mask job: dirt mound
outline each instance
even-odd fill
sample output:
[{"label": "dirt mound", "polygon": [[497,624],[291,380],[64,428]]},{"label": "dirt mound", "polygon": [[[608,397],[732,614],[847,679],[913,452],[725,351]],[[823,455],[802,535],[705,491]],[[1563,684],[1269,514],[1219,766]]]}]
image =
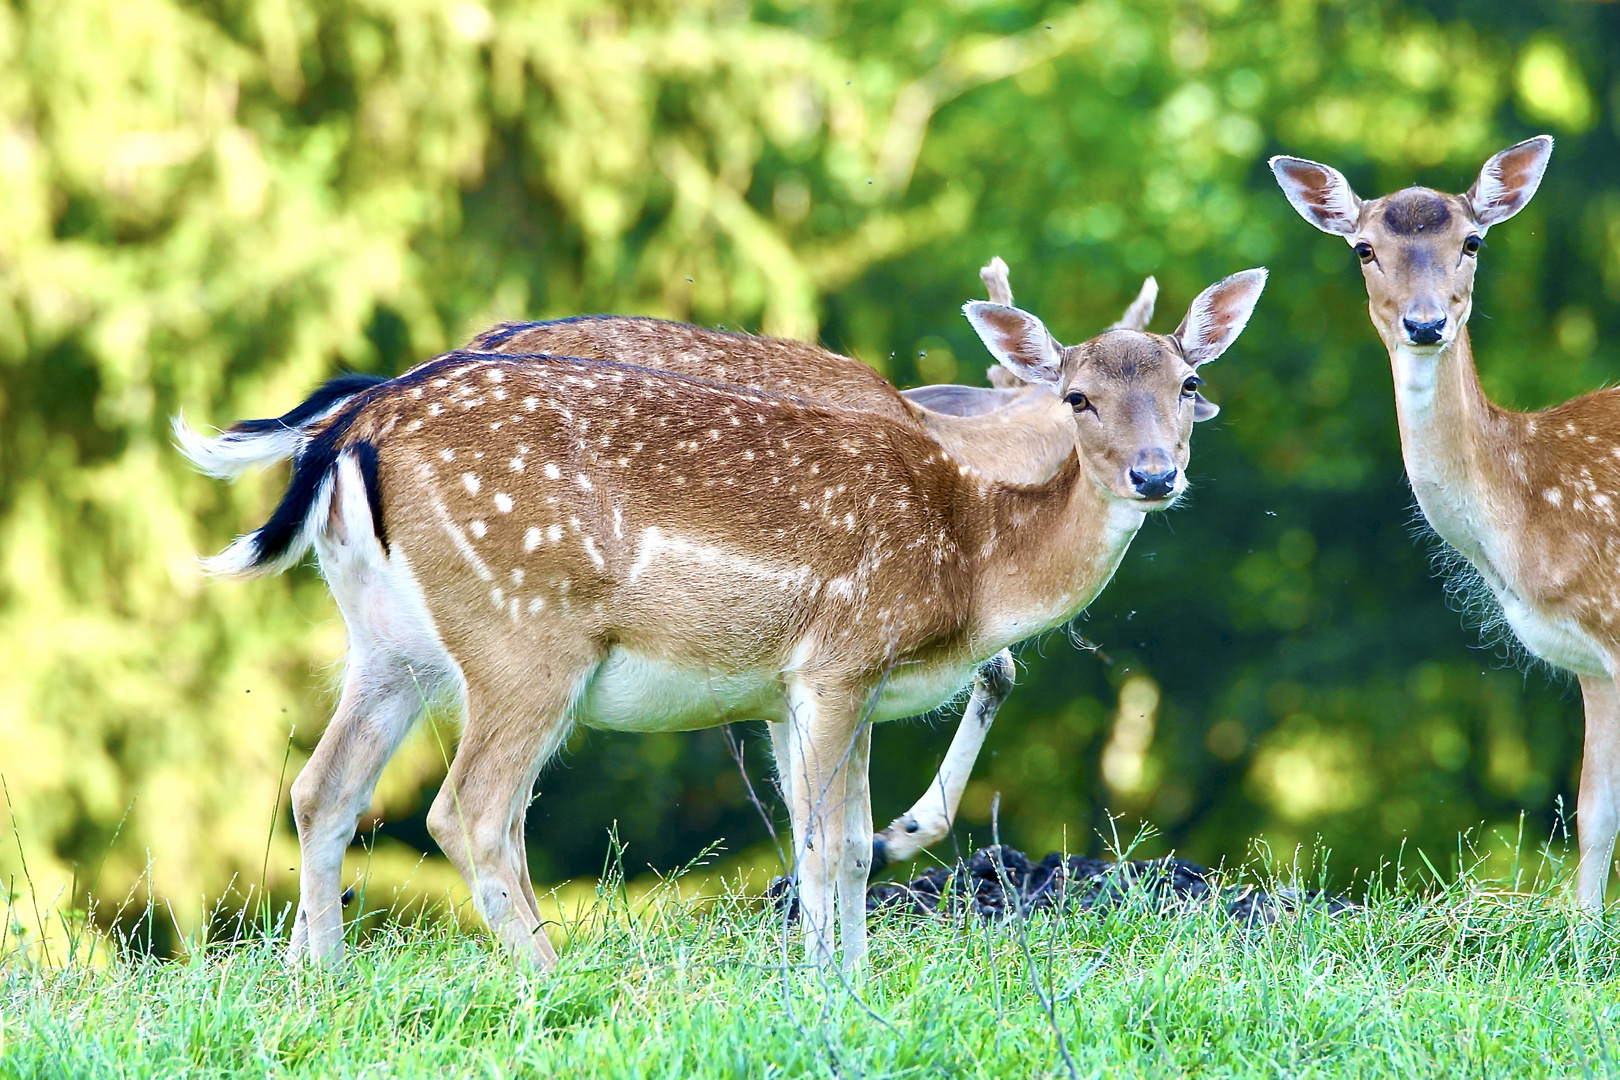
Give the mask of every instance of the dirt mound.
[{"label": "dirt mound", "polygon": [[[897,912],[922,916],[970,912],[986,918],[1052,908],[1081,911],[1110,909],[1137,895],[1165,915],[1197,905],[1220,905],[1232,919],[1249,926],[1274,923],[1280,913],[1312,907],[1333,915],[1356,907],[1350,901],[1314,890],[1285,889],[1269,892],[1248,886],[1217,887],[1209,882],[1209,870],[1189,861],[1172,858],[1113,862],[1053,853],[1036,863],[1015,849],[1003,846],[979,849],[964,864],[929,869],[909,883],[886,881],[873,884],[867,892],[867,912]],[[777,878],[766,894],[780,905],[789,894],[791,879]],[[797,918],[796,896],[788,917]]]}]

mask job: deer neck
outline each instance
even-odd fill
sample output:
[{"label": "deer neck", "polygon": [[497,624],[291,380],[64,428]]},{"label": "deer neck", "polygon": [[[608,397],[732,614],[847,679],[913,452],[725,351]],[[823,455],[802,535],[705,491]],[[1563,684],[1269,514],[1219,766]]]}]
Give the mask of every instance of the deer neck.
[{"label": "deer neck", "polygon": [[1466,325],[1451,346],[1435,353],[1419,352],[1400,345],[1390,349],[1403,459],[1412,488],[1426,519],[1442,538],[1485,572],[1497,559],[1495,538],[1504,524],[1502,514],[1514,501],[1503,497],[1505,483],[1501,463],[1510,457],[1501,443],[1512,435],[1508,425],[1502,423],[1503,412],[1489,402],[1479,382]]},{"label": "deer neck", "polygon": [[958,416],[914,407],[912,413],[933,438],[957,460],[986,475],[1010,484],[1031,485],[1049,483],[1074,454],[1072,410],[1053,395],[1045,394],[1040,397],[1032,396],[983,414]]},{"label": "deer neck", "polygon": [[971,552],[978,563],[972,618],[974,651],[986,655],[1010,644],[1064,624],[1084,610],[1109,582],[1146,515],[1144,511],[1107,494],[1072,450],[1066,463],[1045,483],[1030,485],[993,484],[979,487],[969,495],[977,505],[978,534]]}]

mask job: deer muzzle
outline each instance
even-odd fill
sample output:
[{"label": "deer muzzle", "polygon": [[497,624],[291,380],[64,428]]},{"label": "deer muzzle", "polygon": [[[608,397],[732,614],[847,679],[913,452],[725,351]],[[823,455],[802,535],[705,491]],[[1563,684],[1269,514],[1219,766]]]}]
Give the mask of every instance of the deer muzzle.
[{"label": "deer muzzle", "polygon": [[1128,477],[1132,487],[1140,497],[1147,499],[1162,499],[1172,494],[1178,470],[1171,455],[1162,448],[1151,448],[1138,452],[1128,471]]}]

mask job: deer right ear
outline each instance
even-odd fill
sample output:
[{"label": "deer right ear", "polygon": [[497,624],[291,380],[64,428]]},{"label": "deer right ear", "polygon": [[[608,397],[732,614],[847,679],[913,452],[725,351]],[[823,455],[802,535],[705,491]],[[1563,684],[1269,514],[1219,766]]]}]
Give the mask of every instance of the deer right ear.
[{"label": "deer right ear", "polygon": [[1347,236],[1355,235],[1359,222],[1361,202],[1343,175],[1331,167],[1303,159],[1284,156],[1272,157],[1269,164],[1280,186],[1291,203],[1303,218],[1326,233]]},{"label": "deer right ear", "polygon": [[990,387],[998,389],[1020,389],[1024,384],[1022,380],[997,363],[986,370],[986,377]]},{"label": "deer right ear", "polygon": [[1112,324],[1109,329],[1124,329],[1145,331],[1152,319],[1158,293],[1158,285],[1154,276],[1147,276],[1137,296],[1118,321]]},{"label": "deer right ear", "polygon": [[1512,217],[1527,204],[1538,188],[1552,152],[1553,142],[1551,136],[1541,135],[1517,144],[1496,154],[1486,163],[1467,196],[1479,225],[1486,228]]},{"label": "deer right ear", "polygon": [[1009,279],[1009,268],[1001,257],[995,255],[987,265],[980,270],[980,277],[987,290],[988,299],[993,303],[1006,306],[1012,306],[1014,301]]},{"label": "deer right ear", "polygon": [[1181,345],[1188,364],[1195,367],[1216,359],[1233,343],[1245,327],[1263,290],[1268,274],[1264,267],[1236,273],[1208,288],[1195,299],[1174,335]]},{"label": "deer right ear", "polygon": [[1045,385],[1057,393],[1062,377],[1063,349],[1037,317],[1018,308],[984,301],[972,301],[963,306],[964,313],[986,346],[999,362],[1024,382]]}]

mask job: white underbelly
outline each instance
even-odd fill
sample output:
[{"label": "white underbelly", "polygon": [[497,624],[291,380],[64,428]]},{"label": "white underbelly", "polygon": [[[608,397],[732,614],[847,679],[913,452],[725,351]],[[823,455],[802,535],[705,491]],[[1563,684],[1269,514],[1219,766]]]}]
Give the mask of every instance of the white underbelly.
[{"label": "white underbelly", "polygon": [[780,720],[786,717],[786,700],[781,677],[775,672],[718,672],[691,665],[654,658],[615,646],[593,675],[575,708],[576,720],[590,727],[643,732],[694,730],[746,719]]},{"label": "white underbelly", "polygon": [[1601,651],[1589,636],[1577,625],[1569,620],[1550,617],[1536,611],[1509,589],[1493,587],[1505,621],[1521,644],[1534,656],[1551,665],[1587,675],[1600,676],[1607,674]]},{"label": "white underbelly", "polygon": [[977,663],[939,665],[903,665],[896,668],[884,682],[872,714],[873,722],[880,722],[920,715],[935,710],[957,698],[971,683],[977,670]]},{"label": "white underbelly", "polygon": [[[717,672],[692,665],[655,658],[616,646],[591,676],[575,708],[576,721],[590,727],[639,732],[697,730],[739,720],[781,721],[787,718],[787,686],[791,674],[774,670]],[[974,677],[976,664],[901,665],[883,682],[870,716],[874,723],[927,713],[955,699]]]}]

